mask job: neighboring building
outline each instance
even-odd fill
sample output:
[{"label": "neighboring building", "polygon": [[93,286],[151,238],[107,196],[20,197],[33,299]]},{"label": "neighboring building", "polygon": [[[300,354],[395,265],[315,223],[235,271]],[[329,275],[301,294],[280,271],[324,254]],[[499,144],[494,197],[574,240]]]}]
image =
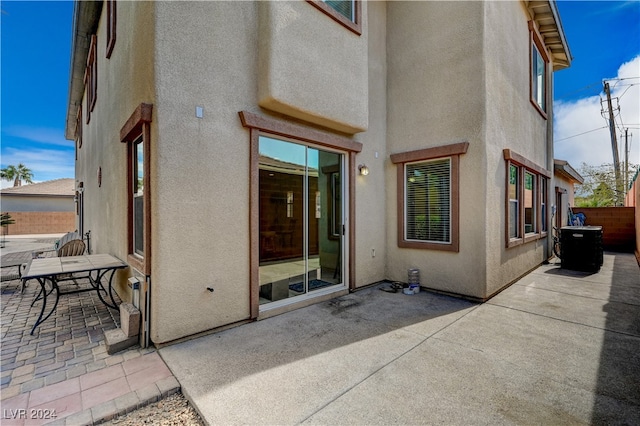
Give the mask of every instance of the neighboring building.
[{"label": "neighboring building", "polygon": [[556,208],[556,212],[554,220],[554,225],[559,229],[563,226],[569,225],[568,220],[568,214],[569,206],[575,207],[575,185],[584,183],[584,179],[567,161],[554,159],[554,173],[555,195],[555,200],[554,204]]},{"label": "neighboring building", "polygon": [[10,214],[15,223],[8,226],[8,233],[12,235],[65,233],[76,229],[75,198],[75,183],[73,178],[65,178],[8,188],[0,190],[0,210]]},{"label": "neighboring building", "polygon": [[[324,2],[310,1],[204,2],[97,2],[76,2],[66,137],[77,140],[76,178],[83,189],[78,227],[91,229],[95,251],[114,254],[131,264],[130,274],[143,280],[150,307],[142,306],[152,342],[160,344],[228,325],[265,317],[344,294],[383,279],[406,281],[408,268],[419,268],[423,287],[484,301],[550,257],[549,191],[553,186],[552,95],[553,71],[568,67],[571,58],[554,1],[486,2]],[[124,274],[117,289],[126,301],[130,297]]]}]

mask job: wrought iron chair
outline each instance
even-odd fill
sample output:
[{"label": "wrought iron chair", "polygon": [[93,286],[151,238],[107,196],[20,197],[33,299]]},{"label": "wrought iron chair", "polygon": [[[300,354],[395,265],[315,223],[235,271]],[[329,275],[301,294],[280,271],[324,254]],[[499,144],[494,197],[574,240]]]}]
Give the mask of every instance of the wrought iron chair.
[{"label": "wrought iron chair", "polygon": [[[84,254],[86,247],[85,243],[81,235],[76,232],[69,232],[62,237],[55,245],[53,249],[32,252],[32,258],[58,257],[79,256]],[[87,278],[86,276],[80,277],[69,274],[66,276],[61,276],[58,281],[63,281],[72,280],[77,287],[79,285],[76,279]],[[32,304],[39,300],[42,293],[42,288],[32,303]],[[22,291],[23,293],[27,283],[23,281],[22,286]]]}]

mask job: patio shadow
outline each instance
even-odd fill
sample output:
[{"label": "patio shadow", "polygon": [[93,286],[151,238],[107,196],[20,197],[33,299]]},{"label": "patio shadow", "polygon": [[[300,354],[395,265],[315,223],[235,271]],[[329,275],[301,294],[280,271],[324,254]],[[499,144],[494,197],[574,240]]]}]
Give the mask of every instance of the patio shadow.
[{"label": "patio shadow", "polygon": [[633,255],[616,254],[613,264],[609,299],[604,308],[606,315],[606,322],[591,421],[592,424],[640,424],[640,269]]}]

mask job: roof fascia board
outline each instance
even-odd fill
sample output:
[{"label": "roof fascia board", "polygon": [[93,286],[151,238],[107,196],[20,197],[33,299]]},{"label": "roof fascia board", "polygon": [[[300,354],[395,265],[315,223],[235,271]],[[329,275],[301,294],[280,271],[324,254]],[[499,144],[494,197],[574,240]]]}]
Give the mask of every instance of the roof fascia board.
[{"label": "roof fascia board", "polygon": [[48,194],[28,193],[1,193],[2,198],[9,197],[23,197],[54,198],[73,198],[76,196],[73,194]]},{"label": "roof fascia board", "polygon": [[554,20],[558,29],[558,33],[564,50],[565,50],[567,58],[567,67],[569,67],[573,59],[568,42],[567,42],[564,30],[562,24],[557,7],[557,3],[556,0],[549,0],[550,9],[553,15]]},{"label": "roof fascia board", "polygon": [[557,158],[554,162],[554,173],[559,174],[573,182],[581,184],[584,182],[584,178],[566,161],[562,160],[557,160]]}]

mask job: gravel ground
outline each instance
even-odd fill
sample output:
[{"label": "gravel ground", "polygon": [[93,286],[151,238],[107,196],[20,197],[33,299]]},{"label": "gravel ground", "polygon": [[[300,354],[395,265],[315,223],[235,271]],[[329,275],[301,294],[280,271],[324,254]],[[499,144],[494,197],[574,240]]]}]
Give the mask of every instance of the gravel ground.
[{"label": "gravel ground", "polygon": [[204,426],[205,424],[195,410],[181,393],[176,393],[165,398],[159,401],[104,423],[101,425],[120,426],[128,426],[149,425],[172,426],[184,425],[195,426]]}]

